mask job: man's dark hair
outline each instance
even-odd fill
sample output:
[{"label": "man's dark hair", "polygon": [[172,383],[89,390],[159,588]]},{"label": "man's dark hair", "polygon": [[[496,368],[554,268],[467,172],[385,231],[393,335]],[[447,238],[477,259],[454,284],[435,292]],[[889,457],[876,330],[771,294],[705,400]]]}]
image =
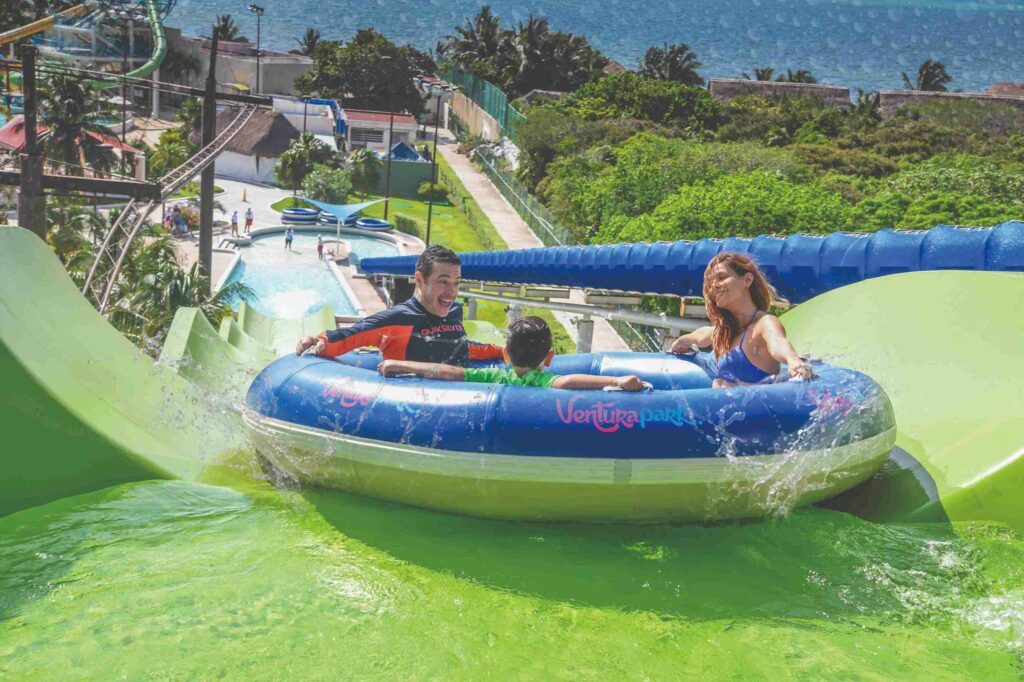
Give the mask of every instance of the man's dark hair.
[{"label": "man's dark hair", "polygon": [[461,261],[458,255],[450,249],[446,247],[438,245],[431,245],[424,250],[419,257],[416,266],[416,271],[422,273],[424,279],[428,278],[432,272],[434,264],[441,263],[455,265],[461,265]]},{"label": "man's dark hair", "polygon": [[509,326],[506,348],[511,364],[516,367],[537,367],[544,361],[552,346],[552,338],[551,331],[544,319],[534,316],[527,316],[517,320]]}]

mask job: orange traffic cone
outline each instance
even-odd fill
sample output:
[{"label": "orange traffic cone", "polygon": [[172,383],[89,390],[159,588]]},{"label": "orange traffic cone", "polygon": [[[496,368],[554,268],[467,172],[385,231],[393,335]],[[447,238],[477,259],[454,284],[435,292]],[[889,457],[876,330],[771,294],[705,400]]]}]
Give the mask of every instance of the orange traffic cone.
[{"label": "orange traffic cone", "polygon": [[243,187],[243,193],[242,202],[245,203],[249,203],[247,197],[247,189]]}]

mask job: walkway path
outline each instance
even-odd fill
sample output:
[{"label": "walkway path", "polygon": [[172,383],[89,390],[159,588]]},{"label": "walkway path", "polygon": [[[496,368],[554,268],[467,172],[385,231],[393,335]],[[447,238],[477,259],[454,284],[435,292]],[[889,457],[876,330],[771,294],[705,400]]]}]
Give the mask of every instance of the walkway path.
[{"label": "walkway path", "polygon": [[[457,141],[448,131],[442,131],[439,137],[439,146],[441,154],[491,221],[510,249],[544,247],[542,243],[488,179],[468,158],[457,153]],[[617,334],[606,320],[595,318],[592,350],[596,352],[611,351],[629,351],[629,347]],[[573,322],[574,314],[555,312],[555,317],[561,322],[575,342],[576,338],[576,328]],[[585,303],[582,290],[572,289],[570,300],[574,303]]]}]

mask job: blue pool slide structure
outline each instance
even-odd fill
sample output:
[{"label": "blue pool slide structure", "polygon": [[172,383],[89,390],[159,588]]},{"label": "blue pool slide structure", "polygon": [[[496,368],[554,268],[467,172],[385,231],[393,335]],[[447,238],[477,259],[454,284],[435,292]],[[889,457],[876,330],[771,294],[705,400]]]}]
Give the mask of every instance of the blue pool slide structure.
[{"label": "blue pool slide structure", "polygon": [[[804,302],[827,291],[867,279],[905,272],[941,270],[1024,271],[1024,222],[1010,221],[991,228],[966,228],[939,226],[927,231],[882,230],[874,233],[836,233],[825,235],[762,236],[749,238],[544,248],[462,254],[462,277],[468,280],[573,287],[671,295],[702,296],[703,271],[713,256],[722,251],[736,251],[752,255],[781,294],[794,303]],[[413,276],[416,258],[411,256],[364,258],[358,266],[362,273]]]}]

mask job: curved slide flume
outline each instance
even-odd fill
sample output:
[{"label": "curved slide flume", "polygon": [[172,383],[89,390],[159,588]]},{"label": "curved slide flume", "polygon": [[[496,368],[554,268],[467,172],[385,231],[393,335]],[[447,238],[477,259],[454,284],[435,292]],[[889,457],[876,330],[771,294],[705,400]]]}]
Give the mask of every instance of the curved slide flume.
[{"label": "curved slide flume", "polygon": [[[821,293],[867,279],[908,271],[957,269],[968,270],[1024,271],[1024,222],[1010,221],[992,228],[961,228],[941,225],[928,231],[881,230],[875,233],[834,233],[826,235],[793,234],[787,237],[763,236],[752,238],[542,248],[462,254],[462,276],[468,280],[518,284],[564,286],[656,294],[702,296],[703,271],[713,256],[722,251],[748,252],[759,264],[783,296],[795,303],[806,301]],[[364,258],[358,268],[366,274],[413,275],[415,256]]]}]

